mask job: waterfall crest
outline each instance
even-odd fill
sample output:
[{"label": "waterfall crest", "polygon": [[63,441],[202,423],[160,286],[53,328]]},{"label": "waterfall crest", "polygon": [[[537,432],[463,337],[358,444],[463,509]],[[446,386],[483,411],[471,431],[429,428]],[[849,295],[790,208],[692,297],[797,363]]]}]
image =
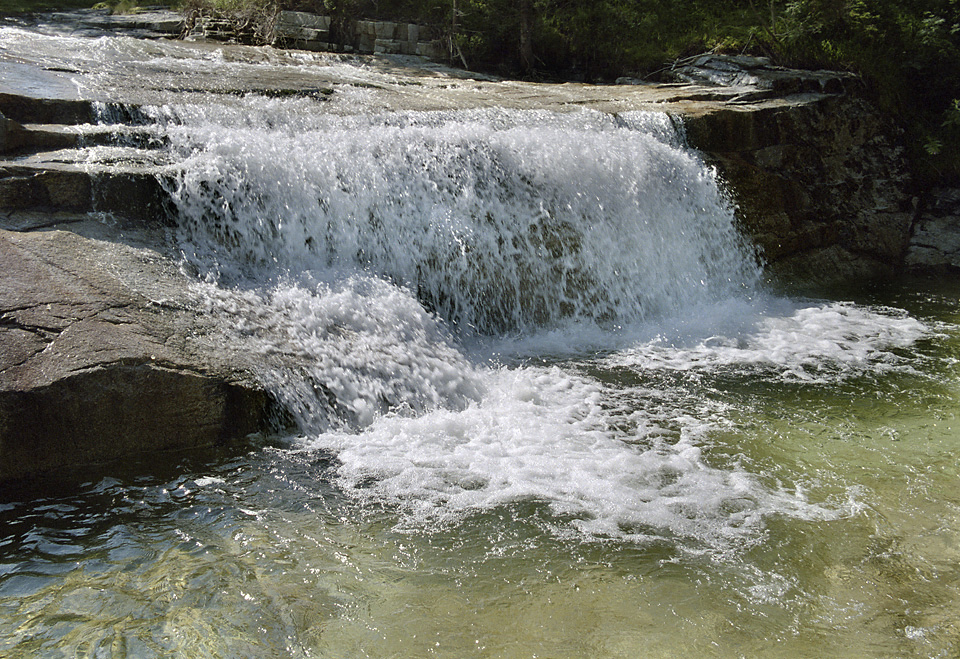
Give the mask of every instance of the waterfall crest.
[{"label": "waterfall crest", "polygon": [[589,321],[612,327],[655,317],[752,287],[760,275],[755,256],[737,233],[732,205],[718,185],[715,173],[684,145],[667,114],[637,113],[613,116],[587,111],[557,113],[495,109],[429,113],[397,113],[344,117],[304,112],[307,101],[249,98],[242,108],[191,106],[155,108],[153,117],[164,125],[179,161],[169,185],[186,251],[205,269],[232,277],[264,277],[264,273],[303,272],[326,278],[362,271],[414,291],[422,303],[458,328],[489,334],[533,330],[571,321]]}]

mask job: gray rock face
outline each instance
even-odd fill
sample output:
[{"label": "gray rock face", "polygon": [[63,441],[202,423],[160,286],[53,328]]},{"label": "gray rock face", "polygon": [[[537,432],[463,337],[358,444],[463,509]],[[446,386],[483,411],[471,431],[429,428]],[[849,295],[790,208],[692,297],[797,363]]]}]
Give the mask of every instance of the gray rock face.
[{"label": "gray rock face", "polygon": [[919,218],[910,241],[905,263],[907,268],[914,271],[939,272],[960,270],[960,189],[942,189],[932,191],[929,202]]},{"label": "gray rock face", "polygon": [[901,272],[917,203],[911,195],[909,174],[897,129],[856,95],[812,93],[809,89],[842,89],[855,83],[846,74],[802,73],[792,79],[781,69],[770,70],[763,62],[737,74],[726,66],[721,73],[734,78],[742,88],[747,76],[758,93],[768,95],[782,89],[794,91],[764,105],[733,103],[723,110],[687,118],[688,140],[718,165],[739,207],[743,227],[761,247],[770,274],[787,283],[825,284],[889,277]]},{"label": "gray rock face", "polygon": [[[0,232],[0,261],[5,269],[0,281],[0,480],[7,480],[65,466],[103,462],[135,454],[211,446],[264,429],[267,421],[269,397],[247,375],[234,357],[219,359],[202,339],[214,329],[192,309],[184,294],[188,283],[169,260],[152,250],[96,239],[65,231]],[[63,215],[53,218],[83,233],[100,229],[81,217]],[[17,216],[27,224],[31,217]]]}]

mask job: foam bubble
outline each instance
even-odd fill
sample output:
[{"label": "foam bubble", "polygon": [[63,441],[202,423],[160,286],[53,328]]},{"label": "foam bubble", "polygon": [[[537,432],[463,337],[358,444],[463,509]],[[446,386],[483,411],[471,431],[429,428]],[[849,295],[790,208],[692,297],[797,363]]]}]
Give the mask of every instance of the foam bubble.
[{"label": "foam bubble", "polygon": [[762,303],[752,305],[735,301],[713,306],[711,314],[685,319],[671,326],[668,322],[657,336],[611,355],[603,361],[606,366],[627,366],[631,368],[683,371],[695,370],[712,371],[725,368],[758,370],[774,374],[782,380],[826,383],[870,373],[876,374],[896,370],[911,371],[912,358],[900,354],[931,331],[922,322],[895,308],[861,306],[847,302],[799,303],[784,300],[767,299]]}]

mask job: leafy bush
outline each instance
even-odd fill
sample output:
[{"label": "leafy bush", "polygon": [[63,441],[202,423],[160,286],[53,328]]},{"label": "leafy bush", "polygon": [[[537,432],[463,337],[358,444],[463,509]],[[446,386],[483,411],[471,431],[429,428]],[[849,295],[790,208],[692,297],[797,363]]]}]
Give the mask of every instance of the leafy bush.
[{"label": "leafy bush", "polygon": [[784,3],[774,34],[773,46],[784,64],[844,68],[858,72],[863,76],[880,107],[899,119],[908,130],[914,158],[923,182],[960,184],[960,35],[960,0],[910,0],[906,2],[883,0],[794,0]]}]

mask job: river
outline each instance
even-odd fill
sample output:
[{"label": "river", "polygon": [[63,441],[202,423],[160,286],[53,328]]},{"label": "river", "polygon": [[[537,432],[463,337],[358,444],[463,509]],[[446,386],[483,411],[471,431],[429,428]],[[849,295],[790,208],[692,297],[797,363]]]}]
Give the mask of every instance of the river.
[{"label": "river", "polygon": [[[182,92],[142,106],[127,141],[86,146],[77,156],[92,167],[149,160],[171,198],[170,252],[196,277],[189,303],[222,321],[222,348],[260,356],[260,379],[289,410],[288,431],[254,439],[244,448],[77,471],[27,500],[7,489],[0,501],[0,651],[4,656],[151,657],[953,657],[960,653],[960,428],[955,430],[960,384],[960,289],[954,282],[914,281],[810,299],[767,284],[759,255],[739,232],[730,196],[667,114],[477,108],[424,111],[384,109],[362,84],[328,98]],[[81,63],[106,50],[147,68],[167,57],[189,72],[218,59],[109,37],[91,40],[2,28],[5,48],[27,59],[67,45]],[[374,73],[348,61],[303,55],[290,69],[326,61],[342,77],[368,81]],[[102,124],[118,121],[114,108],[104,106]],[[100,84],[117,82],[108,66]]]}]

